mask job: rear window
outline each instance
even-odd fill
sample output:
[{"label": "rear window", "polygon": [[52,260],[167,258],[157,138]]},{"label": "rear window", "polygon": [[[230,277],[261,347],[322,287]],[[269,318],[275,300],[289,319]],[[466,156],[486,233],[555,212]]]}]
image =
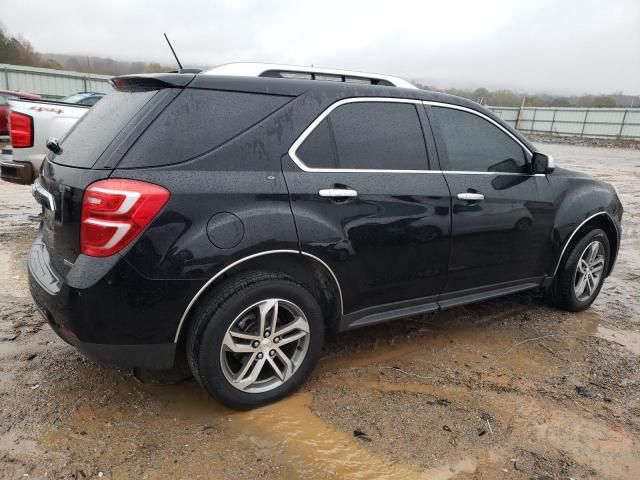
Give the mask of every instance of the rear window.
[{"label": "rear window", "polygon": [[80,119],[68,133],[62,142],[63,153],[54,157],[54,162],[63,165],[81,168],[91,168],[116,136],[149,101],[156,94],[157,90],[132,92],[116,91],[105,96]]},{"label": "rear window", "polygon": [[[119,164],[117,168],[140,168],[175,164],[197,157],[218,147],[256,124],[289,101],[290,97],[271,95],[196,89],[185,89],[158,117],[138,140]],[[100,106],[101,101],[94,108]]]}]

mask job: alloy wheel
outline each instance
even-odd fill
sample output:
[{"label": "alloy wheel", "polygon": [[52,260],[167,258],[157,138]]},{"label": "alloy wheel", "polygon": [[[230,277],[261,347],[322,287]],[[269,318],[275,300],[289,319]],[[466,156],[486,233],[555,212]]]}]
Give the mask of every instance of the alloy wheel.
[{"label": "alloy wheel", "polygon": [[309,345],[310,327],[303,310],[293,303],[282,299],[270,298],[252,305],[235,318],[227,330],[222,343],[220,353],[222,370],[229,383],[239,390],[249,393],[261,393],[275,389],[292,377],[304,360]]},{"label": "alloy wheel", "polygon": [[590,299],[594,294],[603,278],[605,262],[605,252],[602,243],[598,241],[592,241],[585,249],[579,258],[574,278],[574,290],[576,297],[579,301],[585,301]]}]

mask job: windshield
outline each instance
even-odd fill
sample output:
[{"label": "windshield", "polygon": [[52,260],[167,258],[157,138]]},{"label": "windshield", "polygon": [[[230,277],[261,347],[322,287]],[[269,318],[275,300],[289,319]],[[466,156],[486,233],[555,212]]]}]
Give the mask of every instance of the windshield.
[{"label": "windshield", "polygon": [[65,103],[70,103],[74,104],[78,103],[84,99],[91,95],[92,94],[84,93],[78,93],[65,97],[59,101]]}]

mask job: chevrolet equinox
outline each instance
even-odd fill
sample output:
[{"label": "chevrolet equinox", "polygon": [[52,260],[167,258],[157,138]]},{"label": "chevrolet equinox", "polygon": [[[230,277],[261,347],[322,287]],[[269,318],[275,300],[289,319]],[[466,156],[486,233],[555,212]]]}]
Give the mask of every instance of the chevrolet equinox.
[{"label": "chevrolet equinox", "polygon": [[570,311],[582,311],[594,301],[614,264],[620,244],[622,208],[614,187],[583,174],[555,167],[554,161],[490,111],[466,99],[418,89],[396,77],[355,72],[265,64],[228,64],[207,72],[121,76],[112,80],[114,88],[62,139],[48,139],[49,152],[33,191],[43,210],[43,222],[28,257],[31,291],[37,307],[58,335],[92,359],[122,367],[168,368],[184,353],[195,378],[215,399],[233,408],[248,409],[274,401],[298,389],[319,358],[326,330],[338,332],[536,288],[544,289],[555,306]]}]

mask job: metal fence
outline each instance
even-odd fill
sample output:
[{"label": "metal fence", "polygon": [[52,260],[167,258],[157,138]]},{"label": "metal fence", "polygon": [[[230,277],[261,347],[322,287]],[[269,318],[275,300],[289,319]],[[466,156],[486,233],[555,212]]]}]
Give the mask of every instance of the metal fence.
[{"label": "metal fence", "polygon": [[[587,137],[640,139],[640,108],[606,108],[504,107],[489,106],[489,108],[511,125],[524,133],[535,133]],[[109,93],[112,89],[109,83],[110,76],[4,64],[0,64],[0,89],[21,91],[39,94],[48,99],[58,99],[81,91]]]},{"label": "metal fence", "polygon": [[502,107],[488,106],[491,110],[512,126],[524,133],[531,133],[600,138],[617,138],[640,139],[640,108],[583,108],[527,107],[523,108],[513,107]]},{"label": "metal fence", "polygon": [[58,99],[79,92],[95,92],[108,93],[113,89],[108,82],[111,76],[97,75],[77,72],[4,64],[0,64],[0,89],[26,92],[38,94],[48,99]]}]

